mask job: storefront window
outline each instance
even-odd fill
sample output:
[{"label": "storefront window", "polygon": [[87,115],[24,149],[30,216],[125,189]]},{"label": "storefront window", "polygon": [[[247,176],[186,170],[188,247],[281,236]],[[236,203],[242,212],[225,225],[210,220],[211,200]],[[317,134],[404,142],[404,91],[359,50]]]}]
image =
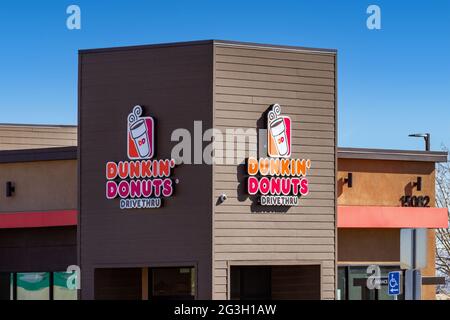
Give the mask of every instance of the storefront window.
[{"label": "storefront window", "polygon": [[338,290],[336,299],[339,300],[345,300],[346,298],[347,290],[346,286],[347,280],[347,269],[345,268],[338,268]]},{"label": "storefront window", "polygon": [[72,279],[68,279],[74,274],[65,272],[38,272],[16,273],[0,273],[0,300],[77,300],[77,292],[76,288],[69,288],[69,283],[73,283],[75,281],[67,281]]},{"label": "storefront window", "polygon": [[71,279],[70,277],[73,276],[73,273],[63,272],[53,272],[53,300],[77,300],[77,290],[73,288],[69,288],[69,283]]},{"label": "storefront window", "polygon": [[150,268],[151,277],[149,277],[151,292],[150,299],[195,299],[195,294],[196,281],[195,274],[195,269],[190,267],[183,268],[173,267],[168,268]]},{"label": "storefront window", "polygon": [[50,300],[50,274],[47,272],[38,272],[36,273],[17,273],[17,300]]},{"label": "storefront window", "polygon": [[[367,266],[348,266],[344,267],[339,267],[338,272],[338,290],[341,300],[394,300],[394,297],[387,294],[388,289],[386,284],[381,284],[380,289],[369,289],[367,286],[367,279],[371,275],[367,273]],[[398,266],[380,266],[381,279],[386,279],[389,272],[400,270]],[[401,300],[403,299],[403,295],[399,295],[397,299]]]}]

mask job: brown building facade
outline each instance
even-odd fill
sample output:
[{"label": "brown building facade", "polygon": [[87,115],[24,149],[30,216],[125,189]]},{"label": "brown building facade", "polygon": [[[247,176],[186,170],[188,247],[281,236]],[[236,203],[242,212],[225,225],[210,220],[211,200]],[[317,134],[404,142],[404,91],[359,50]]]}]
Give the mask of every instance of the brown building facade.
[{"label": "brown building facade", "polygon": [[[37,140],[20,150],[0,150],[1,195],[0,222],[0,290],[3,298],[36,298],[35,291],[46,298],[70,297],[57,281],[72,275],[64,272],[71,264],[81,267],[79,299],[388,299],[385,288],[375,291],[360,286],[368,278],[367,266],[378,265],[384,278],[387,272],[400,269],[401,229],[428,228],[428,266],[422,270],[423,275],[434,275],[434,228],[448,226],[447,213],[434,207],[435,162],[446,161],[447,153],[365,149],[337,148],[336,51],[330,50],[219,41],[193,42],[79,51],[79,126],[59,135],[38,131],[46,145],[41,147]],[[434,286],[423,287],[423,298],[433,299]],[[78,147],[71,147],[74,133],[78,135]],[[38,288],[31,284],[37,277],[43,284]],[[27,132],[19,136],[31,143]],[[418,176],[421,180],[421,189],[417,187]]]},{"label": "brown building facade", "polygon": [[[260,298],[282,297],[289,298],[333,299],[335,290],[335,214],[335,147],[336,143],[335,110],[335,51],[235,43],[219,41],[200,42],[84,51],[80,52],[80,138],[79,161],[80,193],[79,239],[80,261],[83,271],[81,298],[91,299],[114,295],[106,282],[106,272],[141,272],[143,281],[141,287],[148,287],[148,296],[158,295],[156,272],[173,267],[188,269],[195,273],[195,291],[190,296],[201,299]],[[193,138],[191,164],[185,163],[175,166],[173,173],[178,182],[172,197],[164,199],[161,208],[145,211],[119,209],[119,199],[105,199],[105,166],[108,161],[117,162],[132,159],[127,151],[127,118],[135,105],[142,105],[142,117],[151,116],[155,121],[154,159],[170,159],[172,150],[178,142],[171,141],[179,128],[187,130]],[[264,207],[255,202],[246,192],[246,160],[252,154],[267,155],[257,143],[264,140],[256,135],[257,129],[264,129],[269,107],[276,103],[282,105],[282,112],[292,118],[290,158],[310,159],[311,163],[309,195],[299,199],[298,207]],[[224,135],[223,143],[214,151],[227,156],[211,165],[204,162],[203,154],[211,140],[202,134],[213,127]],[[245,140],[242,159],[237,153],[229,155],[227,131],[233,130],[237,140],[240,130],[254,129],[254,133],[242,134]],[[222,202],[218,200],[223,193],[228,198]],[[135,290],[140,294],[138,280]],[[251,284],[262,283],[258,289]],[[201,120],[201,128],[195,127]]]},{"label": "brown building facade", "polygon": [[68,266],[77,266],[77,243],[76,239],[77,205],[77,170],[76,147],[53,148],[0,151],[0,203],[0,299],[77,299],[76,291],[67,289],[66,280],[70,276],[67,272]]},{"label": "brown building facade", "polygon": [[[381,277],[387,277],[388,271],[401,270],[401,229],[427,228],[427,250],[426,266],[421,269],[422,276],[435,277],[435,242],[434,229],[440,225],[445,227],[449,224],[445,209],[435,209],[435,162],[447,161],[447,154],[443,152],[430,152],[395,150],[380,150],[340,148],[338,152],[339,161],[337,182],[338,198],[338,283],[341,299],[389,299],[386,284],[378,290],[369,290],[365,285],[365,281],[371,273],[366,272],[369,265],[378,265],[381,269]],[[422,285],[422,299],[435,299],[436,289],[434,285]],[[359,285],[355,285],[355,279],[364,279]],[[349,173],[352,178],[352,184],[348,184]]]}]

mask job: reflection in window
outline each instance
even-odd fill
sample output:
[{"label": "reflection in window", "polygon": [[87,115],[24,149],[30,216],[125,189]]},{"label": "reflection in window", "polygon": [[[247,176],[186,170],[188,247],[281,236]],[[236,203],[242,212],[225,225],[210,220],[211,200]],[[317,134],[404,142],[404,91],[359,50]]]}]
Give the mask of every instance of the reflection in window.
[{"label": "reflection in window", "polygon": [[[379,289],[368,289],[366,283],[370,274],[367,274],[367,266],[347,266],[338,268],[338,288],[340,292],[340,299],[345,300],[394,300],[394,297],[388,295],[388,288],[386,284],[382,284]],[[381,278],[386,280],[389,272],[401,270],[398,266],[380,266]],[[403,294],[398,296],[399,300],[405,299]]]},{"label": "reflection in window", "polygon": [[347,282],[347,269],[345,268],[340,267],[339,269],[338,267],[338,293],[336,299],[339,300],[346,300],[347,290],[346,284]]},{"label": "reflection in window", "polygon": [[75,273],[61,272],[53,272],[53,300],[77,300],[77,292],[76,288],[72,288],[71,285],[69,289],[69,284],[74,284],[74,277],[76,277]]},{"label": "reflection in window", "polygon": [[39,272],[35,273],[17,273],[17,300],[50,300],[50,292],[49,288],[50,282],[50,274],[46,272]]},{"label": "reflection in window", "polygon": [[194,268],[186,268],[170,267],[168,268],[154,268],[150,269],[151,275],[150,279],[151,283],[150,287],[151,289],[151,295],[150,299],[194,299],[195,295],[196,280]]},{"label": "reflection in window", "polygon": [[32,272],[20,273],[10,272],[0,273],[0,300],[77,300],[76,277],[76,273],[58,272]]}]

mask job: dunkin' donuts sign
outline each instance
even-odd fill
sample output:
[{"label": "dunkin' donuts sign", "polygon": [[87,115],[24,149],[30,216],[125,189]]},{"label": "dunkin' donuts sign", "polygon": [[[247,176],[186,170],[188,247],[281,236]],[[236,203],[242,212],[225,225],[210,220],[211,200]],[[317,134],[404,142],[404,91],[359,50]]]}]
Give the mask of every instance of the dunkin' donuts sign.
[{"label": "dunkin' donuts sign", "polygon": [[309,188],[307,176],[311,167],[311,159],[291,159],[292,142],[291,127],[292,122],[290,118],[281,114],[281,107],[276,103],[268,113],[267,120],[267,152],[269,157],[257,159],[255,158],[248,158],[247,163],[247,174],[248,172],[247,189],[249,195],[258,195],[259,203],[266,206],[296,206],[300,196],[304,196],[308,194]]},{"label": "dunkin' donuts sign", "polygon": [[115,162],[110,161],[106,163],[106,199],[113,199],[120,198],[120,209],[148,208],[159,208],[162,202],[162,198],[170,197],[173,193],[173,181],[171,177],[175,164],[174,159],[163,159],[159,160],[153,159],[155,147],[154,141],[155,129],[155,123],[153,118],[149,116],[142,116],[143,111],[141,106],[135,106],[132,111],[128,116],[127,123],[127,155],[130,160]]}]

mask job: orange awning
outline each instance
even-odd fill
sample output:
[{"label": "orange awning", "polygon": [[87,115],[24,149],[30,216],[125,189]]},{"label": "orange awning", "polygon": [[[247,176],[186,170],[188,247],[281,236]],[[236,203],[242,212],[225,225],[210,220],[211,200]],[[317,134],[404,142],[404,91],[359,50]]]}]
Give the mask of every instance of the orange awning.
[{"label": "orange awning", "polygon": [[338,228],[448,228],[448,212],[446,208],[400,207],[372,206],[338,206],[338,213],[337,222]]}]

